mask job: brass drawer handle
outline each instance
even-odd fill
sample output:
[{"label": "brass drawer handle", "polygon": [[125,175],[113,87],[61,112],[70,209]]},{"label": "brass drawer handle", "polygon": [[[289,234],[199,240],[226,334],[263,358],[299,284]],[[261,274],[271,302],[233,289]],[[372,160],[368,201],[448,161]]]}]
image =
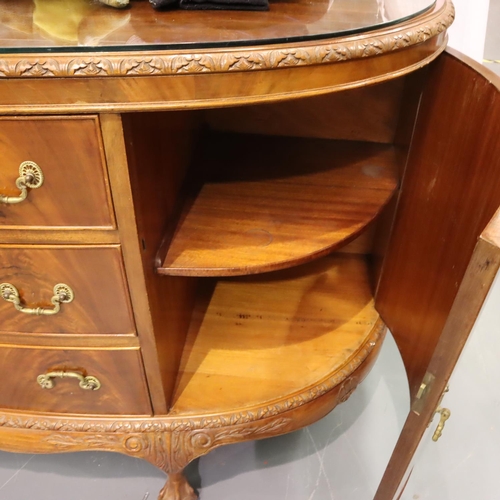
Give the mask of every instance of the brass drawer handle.
[{"label": "brass drawer handle", "polygon": [[71,303],[74,299],[74,292],[67,284],[57,284],[53,290],[54,295],[51,299],[51,303],[55,306],[52,309],[39,307],[35,308],[27,307],[21,304],[19,292],[15,286],[9,283],[2,283],[0,286],[0,296],[6,301],[13,303],[17,310],[23,313],[33,315],[52,315],[56,314],[60,311],[62,303]]},{"label": "brass drawer handle", "polygon": [[42,186],[44,180],[44,176],[42,170],[35,162],[29,161],[23,161],[19,168],[19,176],[16,181],[16,186],[20,189],[21,193],[17,196],[9,196],[0,194],[0,202],[8,204],[14,204],[19,203],[26,199],[28,194],[28,188],[32,189],[36,189]]},{"label": "brass drawer handle", "polygon": [[55,371],[44,374],[42,374],[37,377],[37,381],[43,389],[52,389],[54,386],[54,381],[51,379],[58,378],[74,378],[79,380],[79,385],[82,389],[87,390],[97,390],[101,387],[101,383],[96,377],[90,376],[85,376],[78,372],[72,371],[65,371],[61,370],[59,371]]}]

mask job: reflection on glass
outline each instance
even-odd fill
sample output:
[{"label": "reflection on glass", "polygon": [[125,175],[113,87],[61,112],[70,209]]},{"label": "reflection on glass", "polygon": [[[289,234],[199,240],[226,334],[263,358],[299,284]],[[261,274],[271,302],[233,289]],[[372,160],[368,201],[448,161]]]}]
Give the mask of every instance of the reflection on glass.
[{"label": "reflection on glass", "polygon": [[19,4],[17,9],[10,4],[6,10],[0,10],[0,24],[25,34],[39,35],[44,38],[63,44],[89,46],[99,45],[100,41],[112,32],[125,26],[130,20],[130,11],[116,11],[97,4],[91,0],[33,0],[28,4]]},{"label": "reflection on glass", "polygon": [[420,13],[433,5],[435,0],[270,0],[270,10],[265,12],[219,11],[190,11],[176,10],[160,12],[154,10],[147,0],[133,0],[125,11],[111,8],[95,0],[0,0],[0,52],[21,52],[26,49],[31,52],[57,51],[59,47],[63,50],[86,51],[91,47],[95,50],[141,50],[146,43],[151,50],[164,49],[225,47],[255,44],[294,42],[316,39],[322,39],[375,29],[385,24],[395,23]]}]

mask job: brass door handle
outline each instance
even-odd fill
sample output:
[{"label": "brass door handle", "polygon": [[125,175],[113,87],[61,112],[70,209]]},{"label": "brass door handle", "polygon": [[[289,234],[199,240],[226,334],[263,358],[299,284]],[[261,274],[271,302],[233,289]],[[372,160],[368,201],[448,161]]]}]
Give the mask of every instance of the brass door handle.
[{"label": "brass door handle", "polygon": [[433,441],[437,442],[441,436],[445,426],[446,421],[450,418],[451,414],[450,410],[446,408],[438,408],[435,413],[436,414],[440,413],[440,420],[438,425],[432,437]]},{"label": "brass door handle", "polygon": [[32,189],[36,189],[42,186],[44,180],[44,176],[42,170],[35,162],[29,161],[25,161],[20,164],[19,171],[19,176],[16,181],[16,186],[22,192],[17,196],[9,196],[0,194],[0,202],[8,204],[16,204],[21,202],[27,198],[28,194],[28,188]]},{"label": "brass door handle", "polygon": [[79,380],[79,385],[82,389],[87,390],[97,390],[101,387],[101,383],[96,377],[90,376],[85,376],[78,372],[74,371],[67,371],[62,370],[58,371],[53,371],[45,374],[41,374],[37,377],[37,381],[43,389],[52,389],[54,386],[53,378],[74,378]]},{"label": "brass door handle", "polygon": [[53,290],[54,295],[51,299],[51,303],[55,306],[52,309],[39,307],[33,308],[22,305],[19,292],[15,286],[9,283],[2,283],[0,286],[0,297],[6,301],[13,303],[16,310],[26,314],[35,315],[52,315],[56,314],[60,311],[62,303],[71,303],[74,299],[74,292],[67,284],[57,284]]}]

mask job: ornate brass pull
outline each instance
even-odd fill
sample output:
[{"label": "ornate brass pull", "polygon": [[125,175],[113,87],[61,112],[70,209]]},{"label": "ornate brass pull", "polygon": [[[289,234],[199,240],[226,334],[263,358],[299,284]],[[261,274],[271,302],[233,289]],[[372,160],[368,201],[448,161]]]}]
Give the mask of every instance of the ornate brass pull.
[{"label": "ornate brass pull", "polygon": [[436,442],[438,441],[441,436],[445,426],[446,421],[450,418],[451,414],[450,410],[446,408],[438,408],[435,413],[436,414],[440,414],[440,421],[433,435],[432,440]]},{"label": "ornate brass pull", "polygon": [[96,377],[90,376],[85,376],[78,372],[72,371],[55,371],[44,374],[42,374],[37,377],[37,381],[43,389],[52,389],[54,386],[53,378],[74,378],[79,380],[79,385],[82,389],[87,390],[97,390],[101,387],[101,383]]},{"label": "ornate brass pull", "polygon": [[16,186],[22,192],[17,196],[9,196],[0,194],[0,202],[8,204],[14,204],[19,203],[26,199],[28,194],[28,188],[32,189],[36,189],[42,186],[44,180],[44,176],[42,170],[35,162],[29,161],[25,161],[20,164],[19,171],[20,176],[16,179]]},{"label": "ornate brass pull", "polygon": [[60,311],[62,303],[71,303],[74,299],[74,292],[67,284],[57,284],[53,290],[54,295],[51,299],[51,303],[55,306],[52,309],[39,307],[35,308],[27,307],[21,304],[19,293],[16,287],[9,283],[2,283],[0,286],[0,296],[6,301],[13,303],[17,310],[23,313],[33,315],[52,315],[56,314]]}]

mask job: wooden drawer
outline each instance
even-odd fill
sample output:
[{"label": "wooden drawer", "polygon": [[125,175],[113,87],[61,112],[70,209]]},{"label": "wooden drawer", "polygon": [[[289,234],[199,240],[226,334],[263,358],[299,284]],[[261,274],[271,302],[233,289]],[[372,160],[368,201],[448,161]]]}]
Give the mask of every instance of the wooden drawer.
[{"label": "wooden drawer", "polygon": [[[85,414],[152,414],[139,350],[95,350],[6,347],[0,349],[0,378],[2,382],[2,389],[0,393],[0,408],[49,412]],[[84,377],[95,377],[101,385],[98,390],[80,388],[80,379],[71,377],[71,373]],[[53,382],[53,388],[42,388],[37,377],[55,372],[65,372],[66,378],[45,377]]]},{"label": "wooden drawer", "polygon": [[17,196],[21,191],[16,185],[21,163],[26,161],[35,162],[40,168],[43,174],[43,183],[39,188],[29,190],[26,199],[18,203],[10,204],[0,199],[0,227],[23,226],[115,227],[97,117],[69,118],[50,117],[46,118],[9,118],[0,120],[0,153],[2,160],[0,171],[0,195]]},{"label": "wooden drawer", "polygon": [[62,303],[58,314],[48,315],[37,315],[16,310],[15,304],[4,299],[8,287],[2,286],[0,302],[0,332],[91,334],[134,334],[135,329],[125,276],[119,245],[93,247],[89,246],[16,246],[0,245],[0,283],[13,285],[18,291],[22,307],[33,309],[40,308],[53,309],[52,299],[55,285],[61,283],[69,286],[74,291],[74,300],[69,303]]}]

